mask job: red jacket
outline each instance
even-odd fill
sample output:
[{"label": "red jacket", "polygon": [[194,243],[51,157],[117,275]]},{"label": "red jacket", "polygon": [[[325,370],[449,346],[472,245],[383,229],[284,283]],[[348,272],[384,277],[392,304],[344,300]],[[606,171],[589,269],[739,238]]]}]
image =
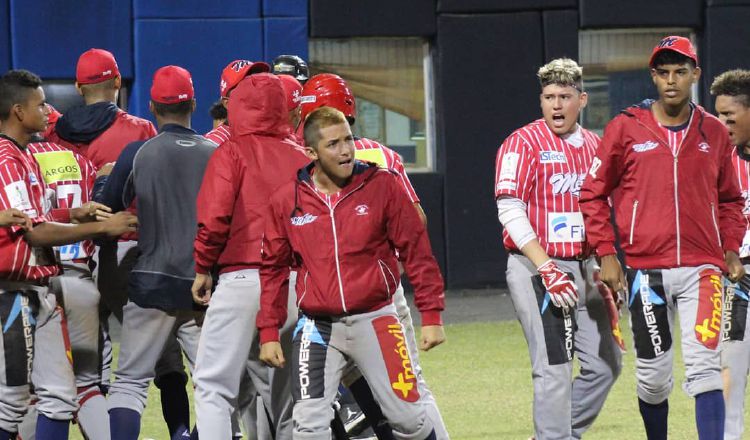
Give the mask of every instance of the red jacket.
[{"label": "red jacket", "polygon": [[287,119],[285,96],[279,79],[269,74],[256,74],[246,78],[233,90],[228,105],[228,113],[232,121],[230,128],[231,137],[219,147],[209,160],[197,201],[197,213],[198,229],[194,245],[194,253],[197,273],[208,273],[216,263],[222,273],[245,268],[259,268],[261,263],[261,240],[264,228],[263,214],[270,197],[279,186],[294,179],[295,171],[309,162],[302,147],[288,140],[289,129]]},{"label": "red jacket", "polygon": [[600,256],[614,254],[615,235],[610,223],[609,195],[617,188],[614,204],[616,222],[627,265],[638,269],[669,268],[710,264],[725,268],[724,251],[738,251],[744,232],[743,201],[732,164],[731,152],[732,146],[726,130],[717,119],[698,106],[694,106],[686,135],[676,155],[671,150],[651,112],[651,100],[625,110],[608,124],[600,147],[580,192],[579,206],[584,215],[587,238]]},{"label": "red jacket", "polygon": [[263,265],[261,269],[261,306],[257,319],[262,343],[278,339],[278,328],[286,321],[288,289],[283,288],[290,266],[301,263],[297,278],[296,289],[300,311],[312,316],[329,316],[364,313],[378,309],[390,303],[399,283],[398,262],[394,250],[398,251],[408,276],[415,289],[415,302],[422,315],[422,325],[441,325],[440,311],[444,310],[444,288],[442,276],[432,253],[426,229],[409,199],[391,171],[379,169],[376,164],[357,162],[352,182],[343,189],[340,198],[330,208],[314,189],[310,174],[312,164],[299,171],[297,181],[286,184],[274,194],[266,213],[266,227],[263,242]]}]

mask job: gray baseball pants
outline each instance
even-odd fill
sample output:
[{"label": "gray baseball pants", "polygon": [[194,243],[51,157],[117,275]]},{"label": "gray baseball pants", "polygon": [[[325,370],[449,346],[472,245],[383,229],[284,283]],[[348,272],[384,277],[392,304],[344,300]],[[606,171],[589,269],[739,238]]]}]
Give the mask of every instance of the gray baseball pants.
[{"label": "gray baseball pants", "polygon": [[[516,254],[509,254],[506,278],[515,310],[526,339],[531,360],[534,391],[533,415],[536,440],[579,439],[592,424],[598,415],[614,382],[621,371],[621,353],[613,338],[605,304],[592,277],[599,270],[593,258],[583,261],[552,259],[562,270],[572,275],[579,292],[579,302],[576,309],[567,311],[553,306],[533,264],[526,257]],[[578,358],[580,365],[580,374],[571,381],[574,353]]]}]

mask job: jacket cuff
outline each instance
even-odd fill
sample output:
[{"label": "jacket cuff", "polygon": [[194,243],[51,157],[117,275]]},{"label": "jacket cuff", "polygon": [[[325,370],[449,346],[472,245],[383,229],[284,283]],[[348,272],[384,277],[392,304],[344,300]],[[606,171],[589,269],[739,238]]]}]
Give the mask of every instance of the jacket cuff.
[{"label": "jacket cuff", "polygon": [[200,265],[197,262],[195,265],[195,271],[197,274],[201,274],[205,275],[210,273],[210,269]]},{"label": "jacket cuff", "polygon": [[55,208],[50,211],[50,217],[53,222],[64,223],[70,223],[70,209],[66,208]]},{"label": "jacket cuff", "polygon": [[279,341],[279,328],[268,327],[259,329],[260,345],[268,342],[275,342]]},{"label": "jacket cuff", "polygon": [[442,321],[441,312],[434,310],[427,311],[421,312],[421,326],[441,326],[443,325]]},{"label": "jacket cuff", "polygon": [[617,252],[613,242],[606,242],[605,243],[601,243],[597,248],[596,250],[596,254],[600,257],[616,254]]},{"label": "jacket cuff", "polygon": [[741,245],[741,241],[724,241],[723,244],[723,251],[728,252],[726,251],[731,251],[737,253],[739,256],[739,249]]}]

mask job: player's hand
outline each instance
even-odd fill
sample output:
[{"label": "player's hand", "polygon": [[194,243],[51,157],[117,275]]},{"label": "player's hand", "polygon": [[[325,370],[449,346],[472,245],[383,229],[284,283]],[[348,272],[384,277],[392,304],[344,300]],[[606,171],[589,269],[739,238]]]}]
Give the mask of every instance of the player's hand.
[{"label": "player's hand", "polygon": [[548,260],[536,269],[541,276],[543,283],[550,296],[552,303],[556,306],[561,308],[576,307],[578,300],[578,293],[576,285],[570,279],[567,274],[560,269],[552,260]]},{"label": "player's hand", "polygon": [[428,351],[434,347],[443,343],[446,341],[446,336],[442,325],[431,325],[421,327],[421,334],[419,344],[419,348],[424,351]]},{"label": "player's hand", "polygon": [[11,208],[6,210],[0,211],[0,227],[9,226],[21,226],[24,230],[29,231],[32,229],[32,223],[30,218],[26,214],[19,210],[15,208]]},{"label": "player's hand", "polygon": [[97,178],[110,175],[115,164],[115,162],[111,162],[104,165],[98,170],[96,174],[96,178]]},{"label": "player's hand", "polygon": [[740,260],[739,256],[735,252],[731,251],[727,251],[725,254],[725,260],[727,267],[727,276],[731,282],[739,282],[741,278],[745,275],[745,270],[743,265]]},{"label": "player's hand", "polygon": [[70,209],[71,223],[83,223],[95,221],[104,221],[112,216],[111,208],[103,204],[92,201],[90,201],[77,208]]},{"label": "player's hand", "polygon": [[210,274],[203,274],[197,273],[191,289],[193,299],[197,304],[205,306],[209,303],[212,293],[212,278]]},{"label": "player's hand", "polygon": [[612,254],[601,257],[600,266],[601,266],[600,277],[603,282],[619,296],[625,292],[626,286],[626,281],[625,276],[619,261],[616,255]]},{"label": "player's hand", "polygon": [[614,341],[616,342],[622,352],[626,352],[625,344],[619,323],[620,313],[620,307],[622,306],[623,302],[619,294],[615,293],[605,284],[601,281],[599,272],[594,272],[593,279],[598,291],[603,299],[605,307],[609,320]]},{"label": "player's hand", "polygon": [[270,341],[261,345],[260,350],[259,359],[263,362],[272,367],[279,368],[283,368],[285,365],[285,360],[280,342],[276,341]]},{"label": "player's hand", "polygon": [[138,224],[137,217],[131,213],[126,211],[122,211],[113,215],[101,223],[104,228],[104,233],[111,238],[116,238],[127,232],[135,232]]}]

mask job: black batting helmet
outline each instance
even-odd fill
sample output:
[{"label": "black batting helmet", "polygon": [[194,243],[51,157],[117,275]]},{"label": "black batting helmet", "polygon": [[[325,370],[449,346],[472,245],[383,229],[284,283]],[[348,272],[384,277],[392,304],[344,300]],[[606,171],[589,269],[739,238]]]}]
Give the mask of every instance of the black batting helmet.
[{"label": "black batting helmet", "polygon": [[303,84],[309,79],[309,70],[306,62],[301,57],[294,55],[278,55],[273,61],[273,73],[277,75],[284,74],[292,76]]}]

